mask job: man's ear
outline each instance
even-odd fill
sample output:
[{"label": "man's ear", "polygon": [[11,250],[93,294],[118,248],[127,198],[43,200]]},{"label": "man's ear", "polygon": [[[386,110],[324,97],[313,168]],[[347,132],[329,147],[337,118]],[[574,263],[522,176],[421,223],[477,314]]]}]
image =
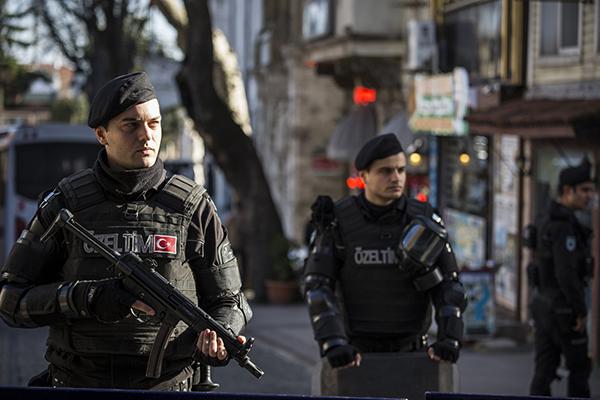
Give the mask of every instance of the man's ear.
[{"label": "man's ear", "polygon": [[103,126],[99,126],[94,129],[98,142],[103,145],[107,145],[106,134],[107,134],[106,130]]},{"label": "man's ear", "polygon": [[368,172],[367,170],[362,170],[358,171],[358,176],[366,183]]}]

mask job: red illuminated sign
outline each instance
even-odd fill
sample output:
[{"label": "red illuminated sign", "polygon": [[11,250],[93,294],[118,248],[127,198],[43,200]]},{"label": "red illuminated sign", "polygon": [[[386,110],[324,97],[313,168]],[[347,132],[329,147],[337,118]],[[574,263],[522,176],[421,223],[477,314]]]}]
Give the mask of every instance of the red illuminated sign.
[{"label": "red illuminated sign", "polygon": [[377,93],[376,89],[373,89],[362,86],[358,86],[354,88],[353,97],[354,103],[358,105],[364,105],[376,102],[376,97]]},{"label": "red illuminated sign", "polygon": [[350,189],[364,189],[365,185],[364,182],[361,177],[357,176],[351,176],[347,178],[346,183],[347,187]]}]

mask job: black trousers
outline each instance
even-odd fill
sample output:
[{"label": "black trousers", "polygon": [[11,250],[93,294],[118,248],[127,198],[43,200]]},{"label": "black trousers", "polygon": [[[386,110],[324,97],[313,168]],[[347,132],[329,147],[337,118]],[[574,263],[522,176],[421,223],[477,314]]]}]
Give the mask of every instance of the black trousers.
[{"label": "black trousers", "polygon": [[557,371],[561,361],[561,355],[565,357],[566,367],[569,372],[567,387],[567,396],[572,397],[579,397],[590,398],[589,378],[591,373],[591,360],[588,355],[588,337],[586,331],[576,332],[570,329],[560,329],[553,314],[533,311],[535,325],[535,371],[530,387],[530,394],[535,395],[551,396],[550,386],[553,380],[557,378]]}]

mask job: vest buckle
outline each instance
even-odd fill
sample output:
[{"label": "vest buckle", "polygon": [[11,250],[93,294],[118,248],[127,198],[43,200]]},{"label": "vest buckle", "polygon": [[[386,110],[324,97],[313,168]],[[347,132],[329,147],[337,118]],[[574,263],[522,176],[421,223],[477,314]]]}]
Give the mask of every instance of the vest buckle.
[{"label": "vest buckle", "polygon": [[128,204],[126,208],[123,213],[124,215],[125,220],[127,220],[134,221],[138,219],[138,214],[139,214],[136,206],[134,205]]}]

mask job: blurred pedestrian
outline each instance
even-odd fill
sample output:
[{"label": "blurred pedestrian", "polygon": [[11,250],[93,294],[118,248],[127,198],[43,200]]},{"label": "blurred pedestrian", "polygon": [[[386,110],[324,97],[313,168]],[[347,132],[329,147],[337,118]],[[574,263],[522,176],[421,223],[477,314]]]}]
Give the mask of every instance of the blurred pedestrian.
[{"label": "blurred pedestrian", "polygon": [[[408,198],[404,195],[406,176],[406,157],[402,147],[394,134],[386,134],[368,141],[356,156],[355,165],[365,185],[365,190],[358,195],[345,197],[334,204],[331,198],[320,195],[312,207],[312,220],[318,231],[312,243],[304,277],[305,293],[314,332],[321,353],[333,368],[359,367],[362,353],[421,351],[434,361],[457,362],[463,338],[462,314],[466,305],[465,291],[459,279],[458,268],[441,219],[429,204]],[[426,335],[432,321],[431,303],[435,306],[438,330],[437,341],[429,346]]]},{"label": "blurred pedestrian", "polygon": [[551,396],[551,382],[557,377],[556,373],[561,361],[561,355],[565,357],[566,367],[569,371],[567,391],[568,397],[590,397],[589,378],[591,371],[591,361],[588,355],[588,337],[586,329],[587,308],[585,296],[585,289],[591,277],[593,266],[591,254],[590,241],[592,232],[578,221],[574,211],[585,209],[589,204],[595,189],[591,173],[591,164],[586,158],[579,166],[565,168],[560,172],[558,186],[558,199],[552,201],[542,218],[536,223],[535,258],[531,273],[534,289],[530,307],[535,326],[535,369],[529,394]]},{"label": "blurred pedestrian", "polygon": [[153,262],[157,271],[188,297],[237,334],[251,318],[251,311],[242,293],[238,268],[228,239],[211,200],[205,190],[190,179],[177,175],[168,179],[158,154],[162,136],[160,107],[153,87],[144,71],[115,77],[99,90],[90,107],[88,123],[103,146],[93,167],[65,178],[41,203],[35,216],[22,233],[0,272],[0,316],[8,325],[25,328],[50,326],[45,358],[49,363],[48,372],[35,378],[34,385],[187,391],[191,389],[193,366],[198,361],[212,365],[225,365],[229,358],[222,341],[214,331],[205,330],[199,335],[184,326],[177,326],[172,333],[162,366],[162,375],[157,378],[146,377],[145,372],[149,354],[160,326],[156,320],[143,323],[130,316],[135,312],[153,316],[154,310],[126,290],[107,261],[77,237],[66,231],[61,231],[43,244],[39,240],[62,207],[70,209],[77,220],[108,246],[122,252],[132,251]]}]

